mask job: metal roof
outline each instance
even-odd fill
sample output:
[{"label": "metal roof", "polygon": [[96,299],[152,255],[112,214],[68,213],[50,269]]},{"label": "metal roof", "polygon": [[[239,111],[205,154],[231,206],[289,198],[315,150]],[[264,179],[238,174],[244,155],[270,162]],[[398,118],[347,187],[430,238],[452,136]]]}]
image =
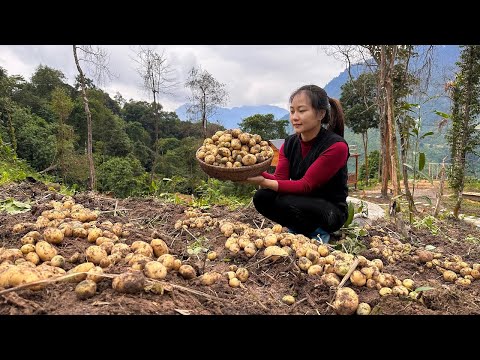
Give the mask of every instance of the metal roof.
[{"label": "metal roof", "polygon": [[280,149],[285,140],[286,139],[273,139],[268,141],[278,150]]}]

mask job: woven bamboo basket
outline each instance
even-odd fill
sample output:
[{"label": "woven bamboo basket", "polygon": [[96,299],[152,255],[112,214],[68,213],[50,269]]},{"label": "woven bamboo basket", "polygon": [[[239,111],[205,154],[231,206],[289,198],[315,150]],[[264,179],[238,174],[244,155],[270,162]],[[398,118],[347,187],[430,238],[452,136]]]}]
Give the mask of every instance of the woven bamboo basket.
[{"label": "woven bamboo basket", "polygon": [[207,164],[198,158],[196,153],[196,158],[202,170],[211,177],[221,180],[242,181],[250,177],[259,175],[268,169],[273,159],[273,156],[263,162],[254,165],[231,168],[221,167]]}]

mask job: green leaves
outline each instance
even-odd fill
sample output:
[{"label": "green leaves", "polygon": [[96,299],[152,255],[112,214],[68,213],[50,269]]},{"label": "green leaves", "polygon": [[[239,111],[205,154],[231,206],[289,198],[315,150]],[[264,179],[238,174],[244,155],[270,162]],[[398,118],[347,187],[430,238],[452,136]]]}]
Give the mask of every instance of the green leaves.
[{"label": "green leaves", "polygon": [[0,211],[4,211],[11,215],[22,213],[30,211],[31,207],[29,204],[20,202],[13,199],[14,198],[10,198],[5,200],[0,201]]},{"label": "green leaves", "polygon": [[354,216],[354,207],[353,203],[349,202],[348,205],[348,216],[346,221],[343,226],[343,227],[347,227],[352,223]]}]

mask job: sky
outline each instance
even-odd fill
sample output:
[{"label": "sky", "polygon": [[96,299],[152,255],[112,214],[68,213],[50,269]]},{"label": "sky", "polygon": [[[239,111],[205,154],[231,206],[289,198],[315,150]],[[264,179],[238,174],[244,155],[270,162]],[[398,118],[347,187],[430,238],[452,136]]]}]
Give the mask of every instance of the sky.
[{"label": "sky", "polygon": [[[149,48],[164,56],[178,85],[169,96],[161,94],[159,100],[165,111],[174,111],[181,105],[187,102],[191,91],[184,86],[190,70],[195,66],[207,71],[219,82],[224,84],[229,97],[225,107],[230,108],[245,105],[274,105],[288,110],[288,97],[295,89],[305,84],[315,84],[323,87],[332,79],[340,74],[345,68],[345,64],[331,56],[327,56],[323,47],[316,45],[167,45],[150,45]],[[7,70],[8,75],[22,75],[28,82],[38,65],[45,65],[63,72],[69,84],[73,85],[74,78],[77,74],[71,45],[0,45],[0,66]],[[108,67],[114,76],[101,84],[95,84],[113,97],[118,91],[127,101],[133,99],[137,101],[154,101],[150,94],[142,89],[142,80],[137,70],[139,64],[135,61],[139,45],[102,45],[109,55]],[[93,78],[93,74],[85,67],[87,77]]]}]

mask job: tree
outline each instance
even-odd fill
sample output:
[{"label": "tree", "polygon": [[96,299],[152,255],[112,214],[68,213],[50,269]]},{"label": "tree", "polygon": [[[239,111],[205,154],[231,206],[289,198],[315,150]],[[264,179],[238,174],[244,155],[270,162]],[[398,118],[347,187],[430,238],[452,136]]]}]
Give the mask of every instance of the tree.
[{"label": "tree", "polygon": [[239,125],[242,131],[260,135],[264,140],[281,139],[285,138],[288,135],[286,131],[286,126],[288,126],[289,122],[288,120],[275,120],[273,114],[268,114],[264,115],[260,114],[256,114],[249,117],[243,119]]},{"label": "tree", "polygon": [[357,79],[351,80],[342,86],[342,92],[340,100],[342,104],[345,114],[345,120],[346,124],[354,133],[361,134],[364,150],[365,157],[364,168],[366,186],[369,181],[368,152],[368,129],[373,128],[377,128],[379,123],[379,118],[378,109],[376,106],[376,91],[377,91],[375,75],[371,73],[363,73]]},{"label": "tree", "polygon": [[164,53],[160,54],[151,49],[141,47],[137,54],[137,60],[139,67],[137,70],[143,80],[144,89],[152,93],[153,99],[153,107],[154,129],[155,138],[153,143],[155,147],[154,152],[154,161],[151,172],[151,180],[153,180],[155,165],[158,159],[158,148],[156,145],[160,136],[159,135],[160,111],[162,110],[162,106],[157,103],[157,95],[161,93],[166,94],[170,93],[173,88],[177,85],[173,76],[173,70],[168,63]]},{"label": "tree", "polygon": [[215,113],[217,106],[225,105],[228,99],[228,94],[225,89],[225,85],[217,81],[208,71],[193,67],[190,72],[188,79],[185,86],[191,89],[192,94],[190,98],[189,97],[190,104],[186,112],[201,120],[203,129],[203,134],[204,138],[207,138],[207,120]]},{"label": "tree", "polygon": [[18,78],[14,77],[9,77],[6,70],[0,67],[0,124],[4,121],[7,125],[10,142],[12,148],[15,154],[17,147],[17,143],[15,133],[15,129],[13,125],[12,118],[12,113],[14,110],[14,104],[11,98],[11,96],[15,89]]},{"label": "tree", "polygon": [[460,60],[457,64],[459,67],[459,71],[456,75],[455,80],[447,85],[451,93],[453,102],[451,119],[452,121],[452,126],[449,130],[446,137],[451,149],[451,160],[452,164],[449,182],[453,190],[456,200],[453,212],[454,216],[458,217],[463,195],[463,191],[465,183],[465,176],[466,158],[467,154],[475,151],[476,147],[480,145],[480,134],[476,127],[480,124],[479,120],[480,108],[480,45],[469,45],[464,46],[460,56]]},{"label": "tree", "polygon": [[[96,72],[96,77],[100,82],[104,74],[110,74],[106,65],[107,59],[107,53],[102,49],[98,47],[95,49],[90,45],[86,45],[82,46],[78,45],[73,45],[73,53],[76,66],[79,73],[81,89],[82,89],[82,95],[87,121],[87,158],[89,166],[89,180],[88,187],[90,190],[94,190],[96,181],[95,176],[95,169],[93,157],[92,128],[92,120],[87,94],[86,77],[80,65],[80,61],[85,61],[90,64],[93,64]],[[79,50],[84,56],[83,58],[78,56]]]},{"label": "tree", "polygon": [[66,148],[65,143],[72,139],[73,135],[67,128],[66,121],[73,109],[74,103],[63,88],[57,87],[52,92],[52,98],[51,105],[52,111],[56,114],[58,118],[57,143],[56,160],[59,163],[61,176],[64,177],[64,173],[66,168],[65,158]]}]

